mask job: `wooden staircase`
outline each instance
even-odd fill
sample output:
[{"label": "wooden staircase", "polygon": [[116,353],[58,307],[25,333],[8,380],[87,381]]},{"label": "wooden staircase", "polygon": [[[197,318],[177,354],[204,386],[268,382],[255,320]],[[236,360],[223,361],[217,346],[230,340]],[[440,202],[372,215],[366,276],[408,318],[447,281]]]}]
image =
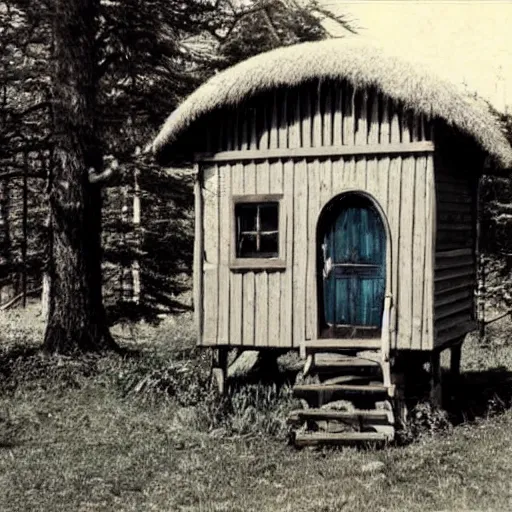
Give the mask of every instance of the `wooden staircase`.
[{"label": "wooden staircase", "polygon": [[395,389],[391,382],[391,373],[389,355],[389,322],[391,310],[391,298],[387,295],[384,305],[381,340],[318,340],[305,343],[301,349],[306,359],[303,371],[303,382],[296,384],[293,390],[294,396],[302,401],[304,408],[290,412],[288,422],[291,426],[292,442],[298,447],[317,445],[341,445],[368,442],[386,443],[393,441],[395,433],[395,421],[392,404]]}]

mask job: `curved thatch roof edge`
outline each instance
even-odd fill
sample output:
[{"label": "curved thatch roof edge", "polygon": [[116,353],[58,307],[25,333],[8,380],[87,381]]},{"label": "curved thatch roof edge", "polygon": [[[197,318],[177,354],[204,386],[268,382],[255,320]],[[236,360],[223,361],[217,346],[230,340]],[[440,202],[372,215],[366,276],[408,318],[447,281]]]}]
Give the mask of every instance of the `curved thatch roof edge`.
[{"label": "curved thatch roof edge", "polygon": [[236,105],[246,98],[269,89],[286,86],[296,86],[313,79],[346,79],[358,87],[374,86],[390,97],[403,103],[405,107],[442,120],[470,136],[502,167],[512,167],[512,148],[506,139],[499,123],[484,103],[465,94],[453,84],[438,77],[415,64],[386,54],[382,49],[356,38],[346,38],[301,44],[278,49],[258,55],[240,63],[214,76],[194,92],[169,116],[152,145],[153,152],[158,156],[168,155],[175,150],[181,136],[193,123],[206,114],[220,107]]}]

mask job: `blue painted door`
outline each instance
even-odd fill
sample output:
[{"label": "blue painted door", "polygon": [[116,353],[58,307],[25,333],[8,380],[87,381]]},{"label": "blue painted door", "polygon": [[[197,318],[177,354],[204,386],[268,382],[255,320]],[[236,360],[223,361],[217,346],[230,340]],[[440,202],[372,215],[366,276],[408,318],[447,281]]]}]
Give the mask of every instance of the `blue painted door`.
[{"label": "blue painted door", "polygon": [[324,318],[331,330],[344,326],[368,328],[380,328],[381,323],[385,289],[385,274],[386,236],[382,220],[379,214],[370,202],[361,197],[342,201],[332,213],[326,227],[322,245],[323,266]]}]

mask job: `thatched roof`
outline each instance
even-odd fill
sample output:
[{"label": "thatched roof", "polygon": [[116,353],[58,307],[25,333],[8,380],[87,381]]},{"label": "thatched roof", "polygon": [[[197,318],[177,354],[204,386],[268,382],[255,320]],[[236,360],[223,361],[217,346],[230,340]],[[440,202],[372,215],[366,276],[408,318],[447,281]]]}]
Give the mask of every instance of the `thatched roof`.
[{"label": "thatched roof", "polygon": [[180,137],[201,117],[217,108],[237,105],[242,101],[260,92],[278,87],[295,86],[313,79],[345,79],[358,87],[373,86],[390,97],[403,103],[405,107],[445,121],[473,138],[500,166],[507,167],[512,166],[512,149],[505,137],[498,122],[483,103],[467,95],[459,88],[417,65],[388,54],[381,49],[357,38],[344,38],[302,44],[281,48],[261,54],[240,63],[214,76],[199,88],[170,115],[152,145],[152,150],[158,155],[179,152]]}]

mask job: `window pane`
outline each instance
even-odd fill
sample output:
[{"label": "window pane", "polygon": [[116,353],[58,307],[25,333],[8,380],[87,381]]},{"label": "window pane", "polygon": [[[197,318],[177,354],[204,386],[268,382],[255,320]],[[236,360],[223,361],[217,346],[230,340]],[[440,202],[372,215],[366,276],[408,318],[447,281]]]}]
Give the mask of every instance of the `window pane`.
[{"label": "window pane", "polygon": [[277,232],[272,234],[262,234],[260,240],[260,251],[264,257],[278,257],[278,236]]},{"label": "window pane", "polygon": [[261,203],[239,203],[235,205],[236,235],[236,256],[239,258],[273,258],[278,257],[279,253],[278,248],[278,228],[279,202],[263,202]]},{"label": "window pane", "polygon": [[260,231],[278,231],[278,203],[268,203],[266,204],[261,204],[259,208],[260,208]]},{"label": "window pane", "polygon": [[241,234],[239,238],[237,249],[237,257],[257,257],[257,248],[256,235],[245,234]]},{"label": "window pane", "polygon": [[239,229],[241,232],[248,231],[256,231],[257,205],[255,204],[236,204],[236,216],[238,220]]}]

